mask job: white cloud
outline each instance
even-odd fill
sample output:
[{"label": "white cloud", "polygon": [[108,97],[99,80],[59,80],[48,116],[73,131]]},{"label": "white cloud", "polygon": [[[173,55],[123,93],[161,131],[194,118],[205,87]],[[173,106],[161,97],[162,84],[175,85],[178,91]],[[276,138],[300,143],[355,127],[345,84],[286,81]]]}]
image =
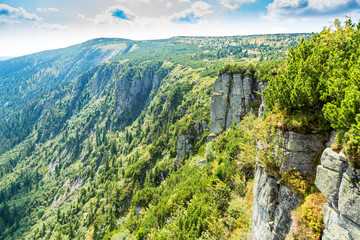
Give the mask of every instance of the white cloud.
[{"label": "white cloud", "polygon": [[[135,0],[139,2],[149,3],[152,1],[150,0]],[[133,1],[134,3],[134,0],[118,0],[118,2],[129,2]]]},{"label": "white cloud", "polygon": [[252,3],[256,1],[254,0],[221,0],[220,2],[222,6],[231,10],[234,10],[240,8],[243,4],[248,3]]},{"label": "white cloud", "polygon": [[108,23],[111,24],[125,22],[129,22],[135,19],[137,16],[136,14],[132,12],[127,8],[123,6],[113,6],[95,16],[95,18],[88,20],[91,20],[98,24],[104,24]]},{"label": "white cloud", "polygon": [[173,14],[170,16],[170,20],[172,21],[191,22],[191,20],[194,20],[195,21],[201,17],[213,13],[213,10],[211,10],[212,6],[212,5],[202,1],[199,1],[192,4],[191,7],[178,13]]},{"label": "white cloud", "polygon": [[56,30],[70,30],[70,27],[58,24],[52,24],[44,23],[42,24],[36,25],[37,27],[41,29]]},{"label": "white cloud", "polygon": [[81,21],[86,19],[84,15],[82,14],[78,14],[77,17],[78,20]]},{"label": "white cloud", "polygon": [[14,24],[21,23],[19,21],[6,19],[1,19],[0,17],[0,25],[3,24]]},{"label": "white cloud", "polygon": [[190,9],[183,11],[184,12],[188,11],[189,12],[193,12],[196,17],[201,17],[209,14],[214,12],[211,10],[210,10],[212,7],[213,6],[207,3],[202,1],[199,1],[192,4]]},{"label": "white cloud", "polygon": [[190,3],[190,0],[177,0],[178,2],[183,3]]},{"label": "white cloud", "polygon": [[35,9],[39,12],[59,12],[59,9],[55,8],[37,8]]},{"label": "white cloud", "polygon": [[1,17],[4,22],[4,19],[6,19],[10,21],[17,21],[13,19],[15,19],[19,20],[36,21],[40,21],[43,19],[34,14],[26,12],[24,8],[21,7],[17,8],[10,7],[9,5],[4,4],[0,4],[0,19]]},{"label": "white cloud", "polygon": [[278,19],[282,17],[297,17],[301,16],[302,17],[317,14],[325,14],[329,12],[335,12],[340,15],[349,11],[352,10],[351,6],[356,2],[360,5],[360,0],[275,0],[267,6],[267,15],[263,16],[263,18],[270,19]]},{"label": "white cloud", "polygon": [[166,7],[171,7],[173,4],[171,2],[167,2]]},{"label": "white cloud", "polygon": [[270,3],[267,7],[268,14],[265,16],[264,17],[264,18],[271,19],[275,19],[281,16],[281,15],[285,15],[289,12],[294,12],[301,13],[298,11],[303,11],[303,10],[300,6],[303,1],[304,0],[274,0],[274,2]]},{"label": "white cloud", "polygon": [[[321,11],[326,11],[335,9],[339,7],[345,6],[354,1],[350,0],[309,0],[308,2],[308,6],[309,8]],[[356,0],[358,1],[360,0]]]}]

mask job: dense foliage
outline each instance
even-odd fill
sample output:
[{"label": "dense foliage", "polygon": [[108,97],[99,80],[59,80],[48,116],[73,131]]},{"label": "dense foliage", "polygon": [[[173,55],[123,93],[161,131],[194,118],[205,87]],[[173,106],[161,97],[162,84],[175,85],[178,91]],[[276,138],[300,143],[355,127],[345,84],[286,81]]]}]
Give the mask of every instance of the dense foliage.
[{"label": "dense foliage", "polygon": [[[131,41],[120,39],[97,39],[70,48],[36,54],[1,62],[0,90],[1,114],[6,117],[0,119],[0,239],[195,239],[238,239],[247,236],[250,227],[252,175],[256,150],[255,140],[251,132],[254,116],[250,116],[240,125],[236,125],[213,141],[207,143],[210,103],[214,81],[219,70],[227,62],[253,62],[285,57],[289,46],[293,46],[309,34],[279,35],[213,38],[196,38],[182,37],[165,40],[149,41]],[[178,159],[178,139],[195,123],[204,123],[204,133],[191,139],[192,148],[182,159]],[[8,88],[21,89],[20,93],[13,91],[6,92]],[[80,55],[75,54],[79,49],[83,50]]]},{"label": "dense foliage", "polygon": [[360,98],[359,100],[360,92],[359,86],[360,80],[360,67],[359,63],[360,51],[360,23],[355,26],[349,18],[343,26],[337,19],[333,27],[325,28],[320,34],[314,34],[310,41],[302,40],[296,48],[291,48],[286,63],[286,67],[270,82],[265,94],[267,103],[270,110],[276,113],[282,113],[290,118],[299,114],[305,114],[308,116],[316,116],[319,129],[325,129],[324,125],[331,125],[332,128],[338,131],[338,143],[345,148],[346,154],[352,160],[352,165],[358,168],[360,167]]}]

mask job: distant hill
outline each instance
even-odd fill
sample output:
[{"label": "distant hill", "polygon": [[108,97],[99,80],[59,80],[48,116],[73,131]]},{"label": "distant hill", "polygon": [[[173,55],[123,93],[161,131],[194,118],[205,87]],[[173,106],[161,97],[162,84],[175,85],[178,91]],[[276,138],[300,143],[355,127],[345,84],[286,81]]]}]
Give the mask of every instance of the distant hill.
[{"label": "distant hill", "polygon": [[9,59],[14,58],[12,57],[0,56],[0,61],[8,60]]}]

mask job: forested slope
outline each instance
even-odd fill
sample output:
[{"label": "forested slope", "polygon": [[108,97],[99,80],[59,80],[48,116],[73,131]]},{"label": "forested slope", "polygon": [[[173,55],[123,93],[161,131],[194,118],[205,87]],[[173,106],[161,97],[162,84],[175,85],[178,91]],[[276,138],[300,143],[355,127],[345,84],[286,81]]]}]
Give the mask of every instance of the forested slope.
[{"label": "forested slope", "polygon": [[[1,123],[0,188],[0,236],[4,239],[110,239],[149,239],[237,238],[247,234],[251,222],[248,218],[251,201],[251,170],[253,166],[246,157],[251,156],[240,151],[239,142],[252,148],[255,142],[250,137],[254,116],[248,117],[246,127],[235,126],[208,144],[211,96],[213,92],[213,84],[220,68],[227,62],[252,63],[244,73],[253,77],[269,67],[260,68],[259,61],[285,58],[288,47],[294,45],[309,34],[279,35],[213,38],[192,38],[182,37],[165,40],[135,42],[119,39],[98,39],[66,49],[26,56],[1,62],[1,110],[4,117]],[[190,135],[191,149],[179,158],[179,140],[181,135]],[[20,90],[6,92],[8,88]]]}]

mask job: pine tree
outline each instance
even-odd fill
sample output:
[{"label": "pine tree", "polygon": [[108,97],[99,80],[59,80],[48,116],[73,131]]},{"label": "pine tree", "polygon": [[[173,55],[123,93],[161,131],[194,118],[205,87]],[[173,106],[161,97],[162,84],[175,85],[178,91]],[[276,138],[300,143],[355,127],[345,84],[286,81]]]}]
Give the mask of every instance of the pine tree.
[{"label": "pine tree", "polygon": [[70,221],[69,228],[69,238],[71,239],[75,238],[75,235],[72,224]]},{"label": "pine tree", "polygon": [[41,236],[44,237],[46,234],[46,226],[44,222],[43,221],[42,230]]},{"label": "pine tree", "polygon": [[114,230],[115,228],[115,219],[113,211],[113,205],[111,202],[110,204],[107,218],[108,222],[109,230],[110,232]]}]

